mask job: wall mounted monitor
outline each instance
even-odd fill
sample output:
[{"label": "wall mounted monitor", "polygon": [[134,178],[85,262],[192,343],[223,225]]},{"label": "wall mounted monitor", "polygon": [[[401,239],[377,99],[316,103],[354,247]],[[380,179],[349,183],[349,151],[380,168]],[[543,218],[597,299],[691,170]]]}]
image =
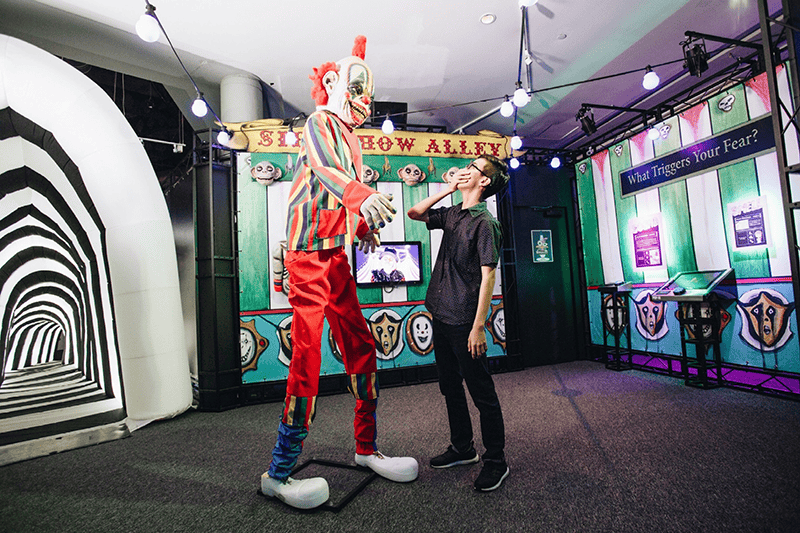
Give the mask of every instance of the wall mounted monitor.
[{"label": "wall mounted monitor", "polygon": [[358,245],[353,243],[353,274],[358,287],[387,286],[415,285],[422,283],[421,260],[422,246],[420,241],[396,241],[394,242],[384,242],[373,252],[365,253],[358,249]]}]

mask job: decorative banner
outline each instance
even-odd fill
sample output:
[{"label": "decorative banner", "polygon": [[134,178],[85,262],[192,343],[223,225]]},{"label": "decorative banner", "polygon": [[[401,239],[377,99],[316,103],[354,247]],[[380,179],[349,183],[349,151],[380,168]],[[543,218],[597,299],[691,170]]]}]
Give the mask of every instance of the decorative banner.
[{"label": "decorative banner", "polygon": [[728,212],[733,222],[734,238],[734,246],[738,249],[756,249],[768,246],[768,218],[766,197],[762,196],[740,202],[728,204]]},{"label": "decorative banner", "polygon": [[775,148],[774,136],[771,115],[741,125],[704,140],[686,146],[660,157],[620,173],[621,193],[622,198],[653,188],[683,179],[768,152]]},{"label": "decorative banner", "polygon": [[550,230],[531,230],[532,253],[533,261],[534,263],[553,262],[552,235]]},{"label": "decorative banner", "polygon": [[[380,129],[359,128],[354,131],[361,143],[361,147],[363,155],[411,156],[465,158],[473,158],[485,154],[493,155],[501,159],[505,159],[511,156],[510,138],[490,131],[483,131],[478,135],[458,135],[422,132],[398,131],[386,136]],[[299,149],[302,130],[295,130],[297,141],[292,144],[287,144],[286,137],[289,130],[280,119],[265,119],[257,121],[242,123],[223,123],[233,135],[228,147],[239,151],[275,153],[279,152],[296,153]]]}]

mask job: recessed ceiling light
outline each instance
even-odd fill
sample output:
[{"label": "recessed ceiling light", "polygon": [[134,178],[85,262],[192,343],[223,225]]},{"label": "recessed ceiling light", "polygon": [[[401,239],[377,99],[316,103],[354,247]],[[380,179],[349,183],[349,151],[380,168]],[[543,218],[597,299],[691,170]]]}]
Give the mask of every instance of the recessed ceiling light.
[{"label": "recessed ceiling light", "polygon": [[486,13],[480,17],[480,21],[484,24],[488,25],[493,23],[496,19],[496,15],[492,13]]}]

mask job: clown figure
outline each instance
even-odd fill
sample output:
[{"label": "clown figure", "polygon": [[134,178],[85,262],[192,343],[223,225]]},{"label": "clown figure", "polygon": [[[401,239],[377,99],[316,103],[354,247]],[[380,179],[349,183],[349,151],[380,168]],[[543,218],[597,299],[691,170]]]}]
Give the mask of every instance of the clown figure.
[{"label": "clown figure", "polygon": [[329,497],[328,483],[322,478],[295,480],[289,476],[296,464],[314,414],[319,378],[323,321],[327,319],[334,338],[341,351],[350,391],[356,398],[354,428],[356,447],[355,463],[393,481],[408,482],[417,478],[418,462],[410,457],[388,457],[379,453],[376,442],[376,410],[378,394],[376,351],[372,335],[361,310],[345,249],[358,236],[361,250],[372,252],[379,243],[378,230],[393,219],[395,211],[389,196],[374,190],[362,182],[362,159],[359,141],[352,129],[363,124],[370,114],[374,88],[372,72],[364,61],[365,37],[358,36],[352,56],[314,69],[312,93],[318,108],[306,121],[288,202],[287,239],[285,265],[289,275],[289,302],[293,309],[291,329],[292,351],[285,402],[270,466],[261,478],[261,492],[297,508],[312,508],[323,504]]}]

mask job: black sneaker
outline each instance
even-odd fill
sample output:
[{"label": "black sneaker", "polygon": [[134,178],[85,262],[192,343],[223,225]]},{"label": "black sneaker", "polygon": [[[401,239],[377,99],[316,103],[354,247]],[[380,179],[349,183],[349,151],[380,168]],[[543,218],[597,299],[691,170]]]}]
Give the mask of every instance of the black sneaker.
[{"label": "black sneaker", "polygon": [[448,447],[447,451],[440,455],[435,457],[430,460],[430,467],[442,469],[460,465],[470,464],[479,462],[480,458],[473,447],[469,451],[462,453],[457,452],[452,446]]},{"label": "black sneaker", "polygon": [[510,470],[506,463],[485,462],[479,475],[474,482],[474,486],[476,490],[487,492],[492,491],[500,487],[503,481],[509,474]]}]

